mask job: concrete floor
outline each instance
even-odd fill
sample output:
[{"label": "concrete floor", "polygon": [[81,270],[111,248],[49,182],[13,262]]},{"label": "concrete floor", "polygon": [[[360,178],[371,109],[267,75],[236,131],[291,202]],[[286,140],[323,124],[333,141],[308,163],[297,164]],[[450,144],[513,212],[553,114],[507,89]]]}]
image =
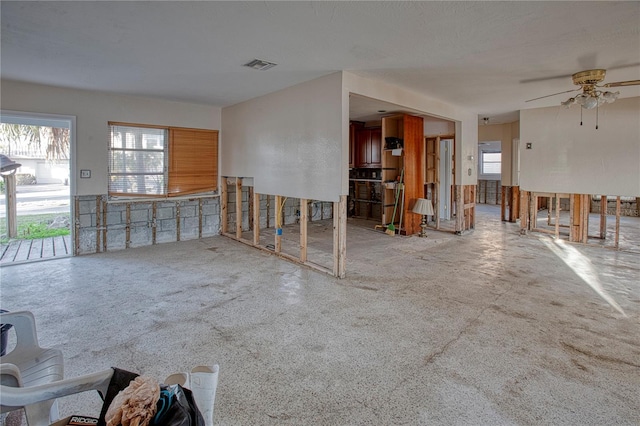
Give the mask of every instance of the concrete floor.
[{"label": "concrete floor", "polygon": [[[194,365],[219,363],[220,377],[214,419],[218,425],[341,425],[500,424],[637,425],[640,420],[640,268],[638,254],[555,241],[545,234],[519,236],[519,225],[499,222],[499,208],[478,208],[476,231],[461,237],[429,230],[427,239],[394,236],[355,226],[349,227],[347,279],[338,280],[223,237],[216,237],[101,254],[4,267],[1,271],[2,309],[34,311],[42,345],[59,347],[64,353],[67,378],[115,366],[162,379],[172,372],[188,370]],[[93,394],[61,400],[61,414],[98,414],[100,399]]]}]

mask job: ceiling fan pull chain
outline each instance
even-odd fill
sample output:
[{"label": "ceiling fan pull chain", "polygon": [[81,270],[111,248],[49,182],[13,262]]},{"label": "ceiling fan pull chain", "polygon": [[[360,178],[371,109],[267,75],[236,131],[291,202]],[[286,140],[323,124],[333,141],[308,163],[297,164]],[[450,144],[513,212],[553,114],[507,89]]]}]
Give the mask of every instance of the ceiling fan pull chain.
[{"label": "ceiling fan pull chain", "polygon": [[596,125],[595,127],[597,131],[598,128],[598,121],[599,111],[599,107],[597,104],[596,109]]},{"label": "ceiling fan pull chain", "polygon": [[583,108],[581,107],[580,106],[581,118],[580,124],[582,127],[583,123],[583,118],[582,120],[583,114]]}]

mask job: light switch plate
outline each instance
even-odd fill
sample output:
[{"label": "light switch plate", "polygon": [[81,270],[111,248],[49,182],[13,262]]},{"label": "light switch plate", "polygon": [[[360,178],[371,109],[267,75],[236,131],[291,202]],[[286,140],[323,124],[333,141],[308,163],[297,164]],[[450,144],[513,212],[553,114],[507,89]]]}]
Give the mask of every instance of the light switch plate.
[{"label": "light switch plate", "polygon": [[90,178],[91,176],[91,172],[90,170],[82,169],[84,170],[80,170],[80,177],[83,178]]}]

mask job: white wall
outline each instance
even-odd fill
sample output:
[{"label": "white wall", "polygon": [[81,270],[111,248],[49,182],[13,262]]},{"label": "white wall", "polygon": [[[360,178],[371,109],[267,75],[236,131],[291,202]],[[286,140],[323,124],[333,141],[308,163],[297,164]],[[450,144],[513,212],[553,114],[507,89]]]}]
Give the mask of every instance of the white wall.
[{"label": "white wall", "polygon": [[[605,105],[599,109],[599,129],[595,130],[596,118],[596,110],[583,110],[583,126],[580,126],[580,109],[577,105],[568,109],[561,106],[520,111],[520,150],[521,162],[520,183],[521,189],[531,191],[630,196],[640,196],[640,97],[621,99],[612,104]],[[532,149],[526,149],[526,143],[532,143]]]},{"label": "white wall", "polygon": [[348,117],[343,118],[342,73],[335,73],[330,75],[297,85],[223,109],[222,118],[224,124],[221,172],[223,176],[252,177],[256,192],[327,201],[339,201],[339,197],[348,193],[348,183],[345,173],[348,168]]},{"label": "white wall", "polygon": [[378,81],[358,76],[348,72],[343,72],[344,78],[344,90],[348,93],[352,93],[388,102],[423,112],[429,115],[453,121],[455,122],[456,146],[456,183],[463,185],[475,185],[477,181],[477,169],[475,161],[477,154],[478,131],[477,114],[449,104],[414,93],[405,89]]},{"label": "white wall", "polygon": [[424,132],[425,136],[429,137],[446,136],[454,135],[455,131],[455,124],[453,121],[449,121],[430,117],[426,116],[428,117],[424,117]]},{"label": "white wall", "polygon": [[[0,102],[2,109],[15,111],[76,116],[76,134],[75,163],[72,168],[76,176],[75,195],[107,194],[108,140],[108,121],[112,121],[220,130],[221,126],[221,109],[217,107],[136,97],[109,94],[98,92],[61,88],[2,80]],[[79,169],[91,169],[91,179],[78,179]]]}]

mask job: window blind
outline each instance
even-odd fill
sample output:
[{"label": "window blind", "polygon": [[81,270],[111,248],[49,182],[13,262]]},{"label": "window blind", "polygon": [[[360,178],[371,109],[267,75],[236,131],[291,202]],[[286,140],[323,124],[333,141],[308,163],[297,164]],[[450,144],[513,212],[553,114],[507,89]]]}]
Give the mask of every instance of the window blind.
[{"label": "window blind", "polygon": [[165,191],[165,158],[167,134],[167,130],[160,128],[152,128],[117,125],[111,125],[111,137],[109,153],[109,193],[114,194],[141,195],[162,195]]},{"label": "window blind", "polygon": [[213,191],[217,190],[218,162],[218,132],[210,130],[170,128],[169,162],[170,160],[167,195],[172,196]]}]

